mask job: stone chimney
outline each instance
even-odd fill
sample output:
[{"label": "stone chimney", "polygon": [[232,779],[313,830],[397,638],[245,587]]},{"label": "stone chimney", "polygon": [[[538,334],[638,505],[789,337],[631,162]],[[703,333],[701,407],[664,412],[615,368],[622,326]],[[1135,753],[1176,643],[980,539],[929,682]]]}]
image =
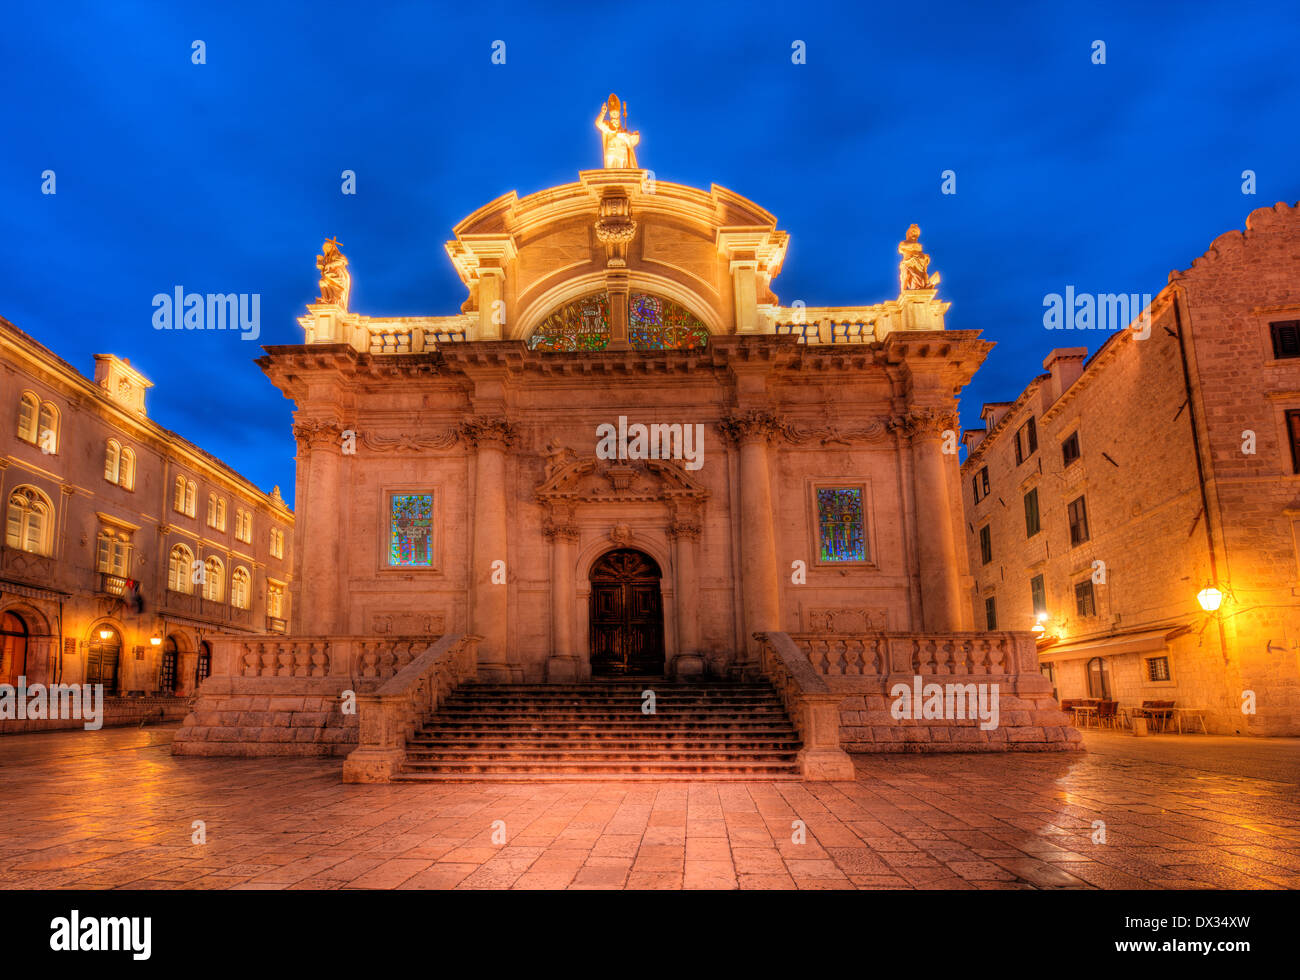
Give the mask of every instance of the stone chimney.
[{"label": "stone chimney", "polygon": [[1055,403],[1081,375],[1087,354],[1087,348],[1083,347],[1053,349],[1044,360],[1043,368],[1050,373],[1050,378],[1044,389],[1043,407],[1046,408]]}]

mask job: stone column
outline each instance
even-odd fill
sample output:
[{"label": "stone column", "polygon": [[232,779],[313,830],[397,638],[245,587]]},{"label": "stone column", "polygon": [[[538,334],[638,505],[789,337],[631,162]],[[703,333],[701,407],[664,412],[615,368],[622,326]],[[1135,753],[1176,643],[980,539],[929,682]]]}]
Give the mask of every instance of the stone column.
[{"label": "stone column", "polygon": [[484,266],[479,269],[478,291],[479,317],[476,336],[472,339],[483,341],[502,339],[505,320],[505,309],[503,300],[504,286],[504,270],[498,267]]},{"label": "stone column", "polygon": [[674,675],[679,677],[703,675],[706,665],[700,649],[698,607],[697,598],[699,594],[696,570],[696,555],[701,527],[699,521],[692,518],[681,517],[674,520],[668,529],[673,543],[673,559],[675,574],[674,588],[676,605],[677,653],[671,668]]},{"label": "stone column", "polygon": [[574,546],[578,539],[578,529],[568,521],[567,516],[563,520],[553,519],[547,521],[544,531],[551,542],[551,563],[552,637],[551,654],[547,664],[547,681],[553,683],[569,683],[580,679],[580,662],[574,643],[574,612],[575,596],[574,573]]},{"label": "stone column", "polygon": [[912,409],[894,425],[910,438],[914,475],[913,486],[916,505],[917,545],[924,629],[936,632],[961,630],[963,621],[960,582],[961,570],[958,566],[945,457],[942,451],[943,432],[958,430],[955,414],[946,409]]},{"label": "stone column", "polygon": [[339,603],[339,577],[342,573],[338,528],[341,514],[339,480],[343,428],[335,421],[327,419],[308,419],[294,424],[293,431],[297,440],[300,471],[306,473],[306,491],[296,527],[294,557],[297,594],[298,621],[316,635],[343,632],[343,612]]},{"label": "stone column", "polygon": [[606,287],[609,300],[609,315],[610,337],[607,350],[627,350],[630,346],[628,331],[630,292],[628,275],[625,270],[610,270],[606,276]]},{"label": "stone column", "polygon": [[733,296],[735,308],[736,334],[750,334],[759,332],[757,312],[757,260],[737,260],[730,263],[730,269],[733,279]]},{"label": "stone column", "polygon": [[757,646],[752,634],[759,631],[772,632],[780,630],[779,595],[773,508],[771,495],[768,444],[777,427],[775,416],[763,411],[751,411],[731,416],[722,423],[723,432],[739,447],[740,542],[742,569],[745,650],[737,652],[743,657],[741,666],[753,666],[757,661]]},{"label": "stone column", "polygon": [[483,638],[478,647],[479,676],[490,681],[510,681],[514,679],[507,647],[508,596],[507,533],[507,498],[505,451],[512,442],[513,428],[505,418],[475,415],[461,425],[461,436],[476,449],[471,565],[470,632]]}]

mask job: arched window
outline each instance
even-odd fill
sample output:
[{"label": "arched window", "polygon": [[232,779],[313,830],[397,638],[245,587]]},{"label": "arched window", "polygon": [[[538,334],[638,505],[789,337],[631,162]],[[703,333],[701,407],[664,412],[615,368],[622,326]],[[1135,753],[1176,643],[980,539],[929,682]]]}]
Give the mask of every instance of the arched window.
[{"label": "arched window", "polygon": [[34,444],[38,441],[37,417],[39,412],[39,400],[36,395],[26,391],[21,397],[18,416],[18,437],[23,440]]},{"label": "arched window", "polygon": [[109,482],[115,484],[119,483],[121,464],[121,445],[115,439],[108,439],[106,447],[104,478]]},{"label": "arched window", "polygon": [[[709,334],[702,322],[685,308],[670,300],[647,293],[637,292],[628,296],[628,341],[635,350],[696,349],[707,346]],[[609,298],[607,293],[600,291],[570,302],[553,312],[536,327],[528,341],[529,349],[547,351],[583,351],[605,349],[610,337]]]},{"label": "arched window", "polygon": [[1094,657],[1087,663],[1087,680],[1089,697],[1105,700],[1109,700],[1111,689],[1108,665],[1105,659],[1100,657]]},{"label": "arched window", "polygon": [[194,481],[187,481],[185,488],[185,506],[184,510],[187,516],[193,518],[196,514],[196,504],[197,488]]},{"label": "arched window", "polygon": [[54,510],[49,498],[35,488],[21,485],[10,494],[8,505],[6,542],[8,546],[39,555],[50,555],[52,551]]},{"label": "arched window", "polygon": [[239,566],[233,571],[231,579],[231,594],[230,605],[240,609],[250,609],[251,583],[250,574],[246,568]]},{"label": "arched window", "polygon": [[13,613],[5,612],[0,618],[0,683],[16,687],[19,677],[25,675],[28,632],[26,625],[22,619]]},{"label": "arched window", "polygon": [[163,654],[160,664],[159,687],[160,693],[164,695],[172,695],[176,693],[178,684],[178,667],[179,655],[177,643],[173,637],[169,636],[165,639]]},{"label": "arched window", "polygon": [[217,498],[215,493],[210,493],[209,497],[207,515],[207,522],[210,527],[216,527],[217,511]]},{"label": "arched window", "polygon": [[224,566],[220,559],[211,555],[205,562],[205,573],[203,587],[203,598],[210,601],[222,601],[224,594]]},{"label": "arched window", "polygon": [[270,552],[273,557],[279,558],[283,558],[284,554],[284,536],[283,531],[277,528],[273,528],[270,533]]},{"label": "arched window", "polygon": [[220,497],[217,501],[216,516],[216,528],[221,531],[225,532],[227,524],[227,507],[225,499]]},{"label": "arched window", "polygon": [[191,567],[193,560],[193,552],[183,544],[176,544],[171,550],[169,557],[169,566],[168,587],[170,591],[186,594],[193,594],[193,584]]},{"label": "arched window", "polygon": [[185,502],[186,482],[184,476],[177,476],[175,484],[173,508],[176,512],[184,513],[185,507]]},{"label": "arched window", "polygon": [[57,410],[51,403],[47,402],[41,404],[39,415],[39,433],[38,442],[43,452],[52,454],[57,452],[58,444],[58,426],[59,422]]},{"label": "arched window", "polygon": [[105,695],[115,694],[121,645],[120,635],[113,627],[101,626],[92,630],[88,648],[86,668],[86,685],[103,684]]},{"label": "arched window", "polygon": [[202,641],[199,645],[196,667],[196,687],[204,681],[211,673],[211,647],[206,641]]},{"label": "arched window", "polygon": [[132,449],[124,448],[121,453],[120,466],[120,474],[119,485],[128,490],[134,490],[135,466],[136,457]]}]

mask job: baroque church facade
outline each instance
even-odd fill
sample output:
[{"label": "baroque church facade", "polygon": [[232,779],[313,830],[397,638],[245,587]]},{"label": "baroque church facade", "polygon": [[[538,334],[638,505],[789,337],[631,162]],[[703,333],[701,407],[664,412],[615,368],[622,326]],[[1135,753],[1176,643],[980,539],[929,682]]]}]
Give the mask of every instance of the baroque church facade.
[{"label": "baroque church facade", "polygon": [[[783,306],[773,291],[789,239],[763,207],[717,184],[705,190],[654,179],[636,166],[632,135],[615,114],[599,119],[607,166],[524,198],[509,192],[460,221],[445,249],[468,291],[460,312],[443,316],[369,317],[349,309],[350,271],[335,241],[318,257],[322,295],[301,319],[304,343],[267,348],[258,365],[295,406],[298,532],[291,636],[225,643],[175,751],[194,754],[347,753],[386,761],[356,778],[383,778],[416,716],[383,700],[407,682],[425,710],[468,673],[478,682],[549,685],[628,677],[676,680],[766,677],[780,689],[806,743],[822,742],[842,775],[842,749],[1070,747],[1076,739],[1039,674],[1031,634],[975,631],[955,447],[958,397],[992,346],[973,331],[950,330],[915,225],[900,245],[900,295],[881,304],[844,307]],[[887,710],[890,685],[928,675],[1002,682],[1003,720],[995,730],[943,719],[900,721]],[[361,696],[359,717],[338,706],[345,689]]]}]

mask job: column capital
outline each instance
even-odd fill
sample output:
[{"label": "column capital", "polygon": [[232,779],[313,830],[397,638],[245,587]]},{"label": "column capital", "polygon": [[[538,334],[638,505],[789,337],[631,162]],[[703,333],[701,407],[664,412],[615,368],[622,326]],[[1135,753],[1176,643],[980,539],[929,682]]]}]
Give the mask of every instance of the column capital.
[{"label": "column capital", "polygon": [[753,409],[742,412],[734,412],[723,418],[718,424],[723,436],[738,445],[758,442],[765,443],[769,442],[786,428],[785,421],[766,409]]},{"label": "column capital", "polygon": [[470,445],[476,447],[505,449],[513,445],[518,434],[516,426],[507,418],[500,416],[477,415],[468,417],[461,423],[458,430],[461,438]]},{"label": "column capital", "polygon": [[956,411],[952,408],[912,407],[901,414],[892,418],[888,424],[890,430],[914,440],[939,439],[945,431],[956,431],[958,427],[958,419]]},{"label": "column capital", "polygon": [[702,532],[702,526],[697,520],[675,520],[669,525],[668,534],[671,539],[678,540],[697,540]]},{"label": "column capital", "polygon": [[295,422],[292,427],[292,431],[301,451],[328,446],[341,451],[342,435],[346,428],[336,419],[323,418],[325,419],[303,419]]},{"label": "column capital", "polygon": [[543,525],[543,532],[547,538],[557,541],[577,541],[579,537],[579,530],[577,526],[571,523],[558,521],[548,518]]}]

